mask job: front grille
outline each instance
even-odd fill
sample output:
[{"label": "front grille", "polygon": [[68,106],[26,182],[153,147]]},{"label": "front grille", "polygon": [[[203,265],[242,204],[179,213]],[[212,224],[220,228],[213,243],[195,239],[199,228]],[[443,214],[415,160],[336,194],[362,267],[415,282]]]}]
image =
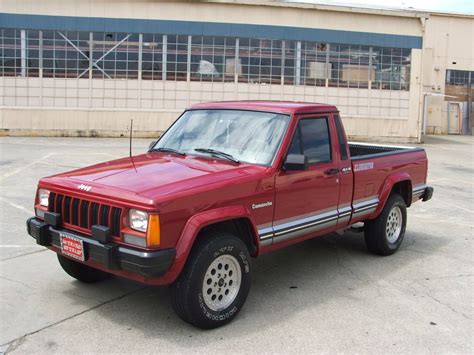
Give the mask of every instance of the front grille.
[{"label": "front grille", "polygon": [[120,237],[120,230],[122,214],[122,208],[111,206],[106,204],[102,204],[51,192],[49,198],[49,204],[48,211],[61,214],[64,223],[89,231],[93,225],[100,225],[109,227],[111,231],[111,235],[115,237]]}]

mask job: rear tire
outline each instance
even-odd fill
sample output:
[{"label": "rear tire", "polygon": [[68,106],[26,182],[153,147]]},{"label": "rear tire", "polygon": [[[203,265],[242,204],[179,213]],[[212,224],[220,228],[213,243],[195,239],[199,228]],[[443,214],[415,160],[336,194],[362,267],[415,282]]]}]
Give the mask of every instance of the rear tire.
[{"label": "rear tire", "polygon": [[243,306],[249,293],[251,282],[250,257],[246,245],[238,238],[232,234],[225,232],[208,232],[200,236],[193,249],[183,270],[178,278],[171,286],[171,295],[173,308],[179,317],[185,321],[199,328],[210,329],[222,326],[234,319]]},{"label": "rear tire", "polygon": [[102,271],[88,266],[79,262],[74,261],[59,254],[57,254],[58,260],[61,266],[66,273],[72,277],[82,282],[87,283],[92,283],[105,280],[113,275]]},{"label": "rear tire", "polygon": [[380,215],[375,220],[367,221],[365,223],[365,239],[368,250],[373,253],[384,256],[390,255],[396,252],[399,248],[404,238],[407,220],[407,208],[404,199],[398,194],[394,192],[388,199]]}]

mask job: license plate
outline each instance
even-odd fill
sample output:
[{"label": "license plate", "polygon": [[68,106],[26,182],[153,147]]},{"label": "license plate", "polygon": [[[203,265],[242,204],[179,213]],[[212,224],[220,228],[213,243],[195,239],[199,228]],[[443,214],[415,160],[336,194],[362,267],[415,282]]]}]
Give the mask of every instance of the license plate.
[{"label": "license plate", "polygon": [[71,236],[60,233],[60,237],[61,245],[61,250],[63,254],[70,257],[81,261],[85,261],[83,242],[81,239]]}]

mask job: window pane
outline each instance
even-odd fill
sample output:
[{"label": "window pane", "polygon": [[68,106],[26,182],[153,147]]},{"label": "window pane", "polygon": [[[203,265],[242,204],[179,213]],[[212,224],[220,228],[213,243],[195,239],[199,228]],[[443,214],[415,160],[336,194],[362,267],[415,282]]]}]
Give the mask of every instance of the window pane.
[{"label": "window pane", "polygon": [[187,79],[187,58],[188,36],[168,35],[167,38],[167,80],[186,81]]},{"label": "window pane", "polygon": [[239,43],[239,60],[242,66],[242,73],[239,73],[239,82],[280,84],[281,80],[282,50],[282,41],[277,40],[257,39],[241,39]]},{"label": "window pane", "polygon": [[162,80],[162,68],[163,46],[163,35],[159,34],[143,34],[142,55],[142,78],[145,80]]},{"label": "window pane", "polygon": [[289,149],[288,154],[302,154],[301,147],[301,136],[299,127],[297,127]]},{"label": "window pane", "polygon": [[235,58],[235,39],[223,37],[193,36],[191,50],[191,80],[196,81],[212,81],[216,82],[223,81],[234,82]]},{"label": "window pane", "polygon": [[331,161],[331,155],[329,133],[327,118],[311,118],[309,119],[302,119],[299,124],[300,126],[303,144],[304,153],[308,158],[310,164],[325,162]]},{"label": "window pane", "polygon": [[339,149],[341,160],[347,160],[348,158],[347,146],[343,128],[340,117],[339,115],[335,114],[334,116],[336,128],[338,139]]},{"label": "window pane", "polygon": [[138,34],[116,33],[94,33],[93,50],[93,59],[96,64],[93,70],[93,76],[100,78],[119,78],[136,79],[138,76],[138,64],[139,42]]},{"label": "window pane", "polygon": [[387,90],[409,90],[411,63],[411,50],[406,49],[379,47],[372,47],[372,64],[376,71],[375,78],[372,78],[372,88]]},{"label": "window pane", "polygon": [[301,83],[305,85],[318,86],[325,86],[325,81],[328,71],[326,62],[327,48],[327,43],[306,42],[302,42],[301,61]]},{"label": "window pane", "polygon": [[469,101],[469,97],[474,91],[470,93],[469,91],[472,86],[471,92],[474,88],[472,84],[474,78],[474,72],[465,71],[459,70],[449,70],[449,68],[446,72],[446,78],[445,93],[447,96],[445,100]]},{"label": "window pane", "polygon": [[[193,36],[190,50],[191,58],[188,64],[188,35],[167,35],[166,68],[163,68],[163,34],[144,33],[141,49],[138,34],[107,32],[94,32],[91,44],[88,31],[42,31],[43,41],[42,54],[40,46],[39,30],[26,30],[24,59],[22,53],[21,29],[0,29],[0,75],[15,75],[39,76],[39,57],[43,57],[43,73],[44,77],[88,78],[89,56],[94,59],[93,77],[137,79],[139,74],[139,53],[142,52],[142,78],[146,80],[161,80],[166,70],[168,80],[187,80],[189,63],[191,81],[234,82],[236,73],[239,81],[259,84],[290,85],[325,86],[327,78],[330,87],[369,88],[387,90],[410,90],[411,49],[300,41],[301,51],[297,55],[298,41],[256,38],[237,38],[218,36]],[[465,73],[455,71],[447,75],[447,81],[452,85],[466,85],[467,78]],[[239,50],[236,57],[236,45],[239,40]]]},{"label": "window pane", "polygon": [[2,32],[1,55],[2,75],[7,76],[14,76],[21,75],[21,31],[13,29],[3,29]]},{"label": "window pane", "polygon": [[296,55],[296,41],[285,41],[284,62],[284,83],[288,85],[293,85],[295,81],[295,77]]},{"label": "window pane", "polygon": [[27,50],[27,56],[26,60],[27,72],[27,76],[32,77],[39,77],[39,31],[32,30],[28,30],[26,34],[27,38],[27,44],[26,42]]},{"label": "window pane", "polygon": [[[67,32],[59,31],[43,31],[43,76],[48,77],[60,77],[77,78],[80,74],[88,69],[89,63],[88,57],[89,53],[88,32],[79,32],[71,31]],[[89,78],[86,74],[83,78]]]},{"label": "window pane", "polygon": [[368,86],[370,70],[370,47],[362,46],[357,46],[351,45],[348,49],[347,59],[344,63],[340,63],[342,70],[341,74],[342,76],[340,79],[344,85],[348,87],[361,88],[367,88]]}]

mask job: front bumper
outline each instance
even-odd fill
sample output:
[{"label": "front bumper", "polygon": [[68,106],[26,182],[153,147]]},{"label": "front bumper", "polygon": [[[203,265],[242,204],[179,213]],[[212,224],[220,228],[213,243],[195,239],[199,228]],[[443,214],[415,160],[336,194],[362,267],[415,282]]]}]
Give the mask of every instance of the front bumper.
[{"label": "front bumper", "polygon": [[27,220],[27,228],[28,234],[36,240],[37,244],[48,247],[53,247],[60,251],[61,246],[60,237],[60,232],[81,239],[83,243],[85,259],[86,263],[92,261],[99,264],[104,270],[112,272],[122,270],[138,274],[146,278],[162,276],[168,271],[175,257],[176,253],[174,249],[168,249],[156,251],[145,251],[138,249],[123,246],[113,242],[102,243],[85,235],[65,229],[53,227],[37,218],[33,217]]}]

